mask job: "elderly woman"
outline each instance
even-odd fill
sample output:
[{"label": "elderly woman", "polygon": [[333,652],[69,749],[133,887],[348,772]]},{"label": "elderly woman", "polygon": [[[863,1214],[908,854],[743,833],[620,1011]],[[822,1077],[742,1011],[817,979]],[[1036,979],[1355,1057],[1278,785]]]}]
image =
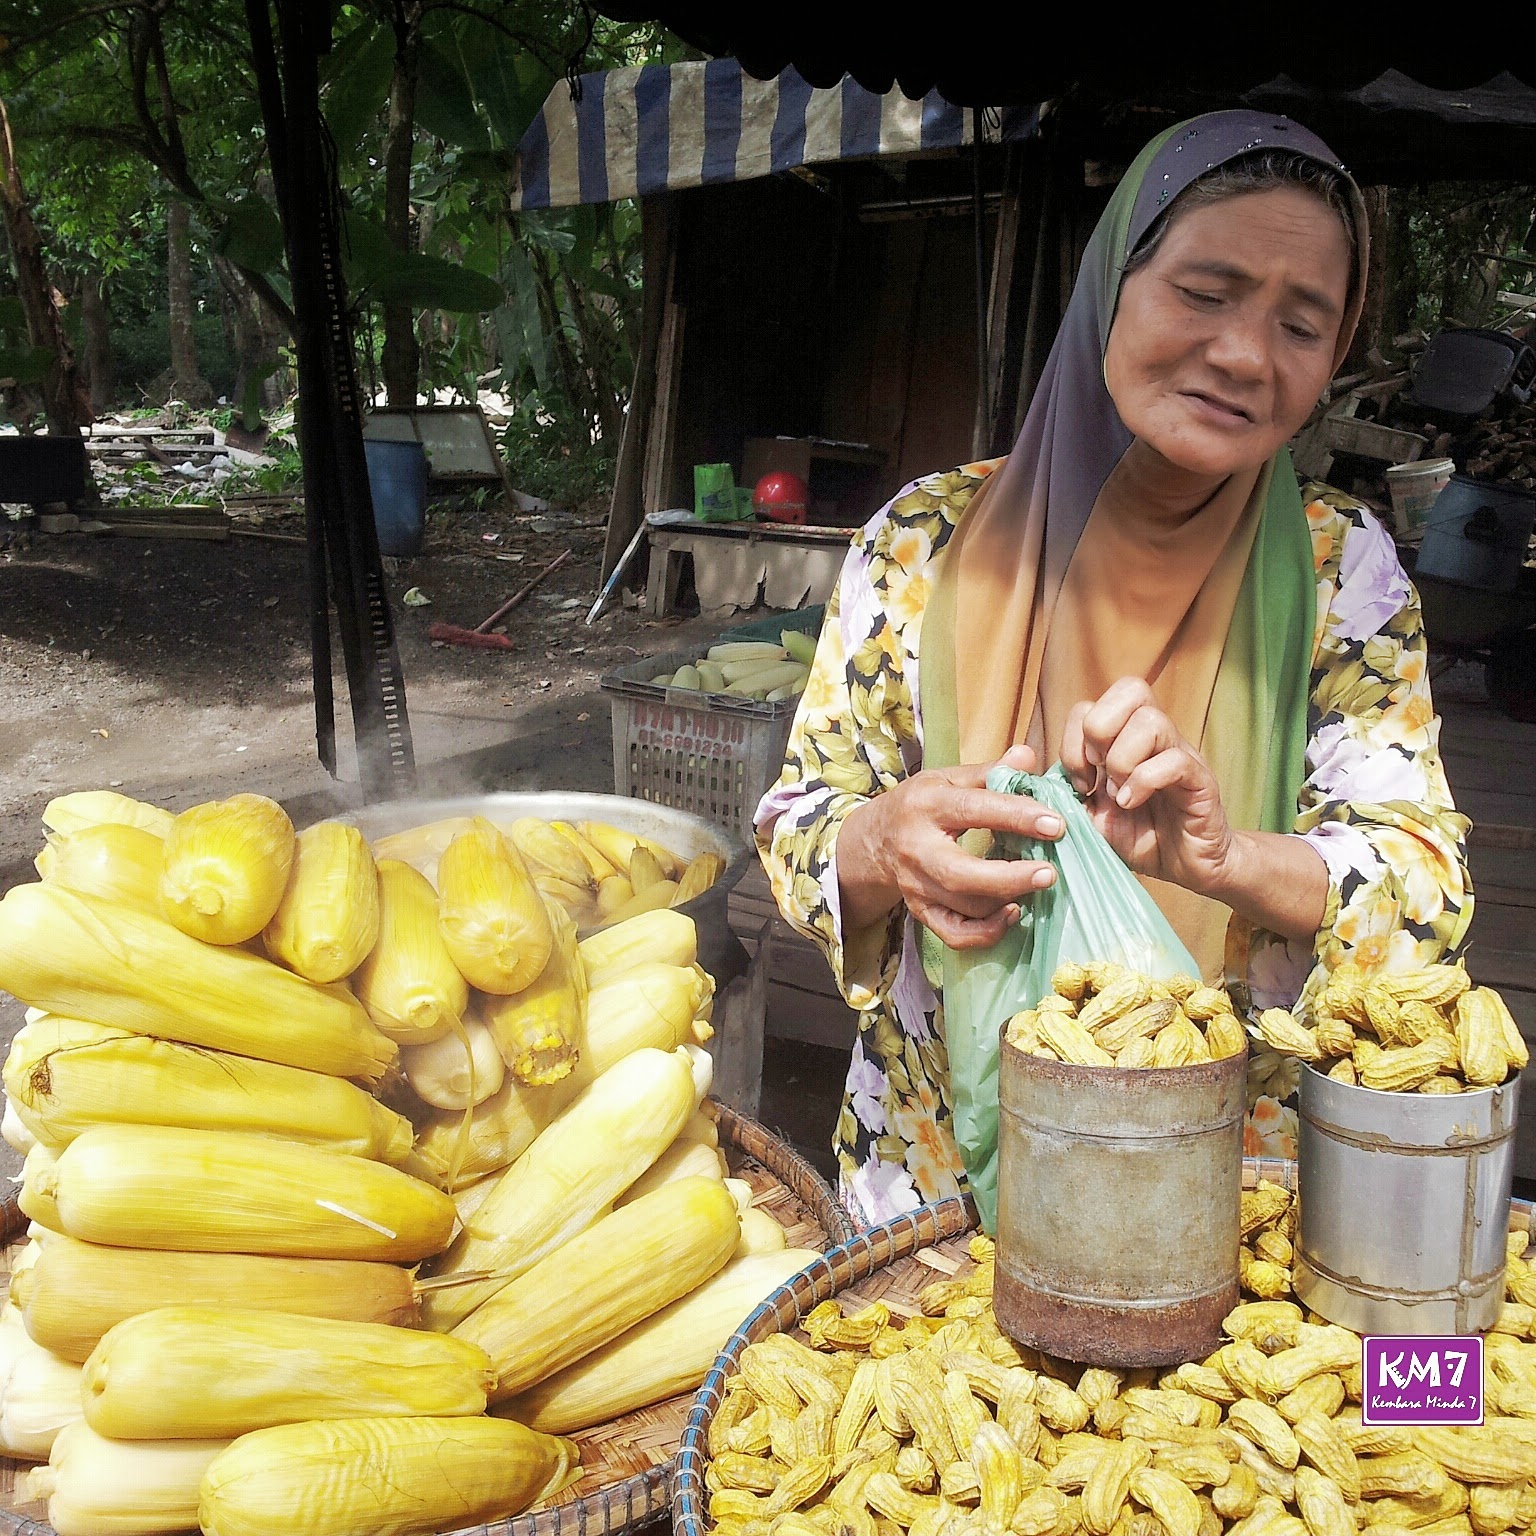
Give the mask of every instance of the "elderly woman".
[{"label": "elderly woman", "polygon": [[[782,913],[826,949],[840,988],[861,1017],[835,1142],[847,1206],[868,1223],[965,1188],[946,1057],[943,979],[956,952],[994,945],[1054,873],[1039,862],[972,857],[956,840],[967,828],[1058,838],[1060,821],[1027,798],[989,793],[983,781],[995,762],[1040,770],[1059,758],[1105,838],[1139,877],[1205,973],[1257,1007],[1295,1004],[1343,959],[1400,966],[1449,958],[1463,940],[1473,904],[1463,856],[1467,822],[1455,812],[1438,754],[1419,606],[1386,530],[1358,503],[1318,487],[1299,487],[1287,450],[1345,354],[1362,306],[1368,232],[1358,189],[1326,146],[1296,123],[1267,115],[1226,111],[1178,125],[1142,150],[1101,218],[1021,436],[1009,457],[933,475],[907,486],[856,538],[828,613],[780,779],[757,811],[757,837]],[[1259,1098],[1248,1130],[1250,1150],[1293,1152],[1278,1102]]]}]

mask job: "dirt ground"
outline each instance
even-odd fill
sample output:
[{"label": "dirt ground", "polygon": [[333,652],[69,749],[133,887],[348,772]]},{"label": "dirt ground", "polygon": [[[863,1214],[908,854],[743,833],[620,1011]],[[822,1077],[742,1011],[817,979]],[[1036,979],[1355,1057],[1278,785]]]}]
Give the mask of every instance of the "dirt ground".
[{"label": "dirt ground", "polygon": [[[30,862],[41,841],[40,811],[50,798],[70,790],[109,787],[175,809],[245,789],[271,795],[304,820],[358,802],[344,678],[335,680],[343,781],[331,781],[316,759],[303,545],[244,534],[301,534],[301,514],[269,509],[237,518],[238,533],[225,542],[73,534],[14,536],[0,551],[0,891],[33,876]],[[508,788],[613,791],[610,706],[597,680],[617,665],[714,635],[747,616],[650,620],[631,609],[610,608],[590,629],[582,623],[596,593],[604,536],[601,514],[522,513],[502,502],[480,510],[462,500],[432,507],[423,555],[391,563],[388,575],[422,794]],[[844,1061],[814,1048],[775,1042],[765,1069],[764,1119],[784,1129],[823,1169]],[[432,644],[427,625],[439,620],[473,627],[566,547],[575,554],[505,621],[511,651],[474,651]],[[20,1008],[0,1000],[0,1043],[20,1025]],[[430,607],[403,604],[412,587],[431,598]]]}]

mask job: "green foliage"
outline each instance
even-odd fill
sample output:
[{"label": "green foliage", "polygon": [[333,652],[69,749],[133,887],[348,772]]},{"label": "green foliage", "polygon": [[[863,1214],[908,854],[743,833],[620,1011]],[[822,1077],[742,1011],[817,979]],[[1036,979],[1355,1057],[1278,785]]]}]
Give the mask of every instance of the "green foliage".
[{"label": "green foliage", "polygon": [[[1504,183],[1441,183],[1393,192],[1396,270],[1392,286],[1401,294],[1400,311],[1410,325],[1430,333],[1449,322],[1472,325],[1494,325],[1511,311],[1493,301],[1497,290],[1536,294],[1536,269],[1529,264],[1536,255],[1536,185]],[[1515,256],[1512,262],[1494,261],[1495,256]]]},{"label": "green foliage", "polygon": [[571,416],[557,416],[547,409],[543,397],[526,396],[501,434],[501,448],[516,488],[566,508],[603,507],[612,487],[616,445],[596,443],[583,434],[583,422]]}]

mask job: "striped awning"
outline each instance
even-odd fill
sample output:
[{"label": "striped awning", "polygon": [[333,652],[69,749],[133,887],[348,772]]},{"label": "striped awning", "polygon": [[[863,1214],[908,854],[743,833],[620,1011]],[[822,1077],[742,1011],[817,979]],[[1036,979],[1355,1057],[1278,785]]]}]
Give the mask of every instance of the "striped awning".
[{"label": "striped awning", "polygon": [[[718,60],[634,67],[582,75],[577,97],[564,81],[557,84],[520,144],[512,191],[512,208],[530,210],[598,202],[767,176],[805,165],[954,148],[974,142],[974,111],[953,105],[936,91],[916,101],[895,90],[879,96],[848,78],[830,89],[813,88],[791,67],[766,82],[745,74],[733,59]],[[988,130],[987,138],[1020,139],[1035,133],[1038,112],[1010,107],[1002,113],[1001,130]]]}]

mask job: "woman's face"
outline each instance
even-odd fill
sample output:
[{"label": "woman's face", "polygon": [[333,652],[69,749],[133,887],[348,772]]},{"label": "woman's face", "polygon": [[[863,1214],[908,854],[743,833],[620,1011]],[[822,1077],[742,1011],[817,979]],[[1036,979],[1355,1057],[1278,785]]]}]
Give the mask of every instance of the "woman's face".
[{"label": "woman's face", "polygon": [[1123,280],[1106,352],[1105,368],[1108,390],[1128,431],[1170,463],[1191,473],[1223,477],[1262,464],[1300,429],[1331,377],[1353,261],[1348,236],[1337,214],[1312,192],[1289,186],[1225,198],[1176,215],[1148,261]]}]

